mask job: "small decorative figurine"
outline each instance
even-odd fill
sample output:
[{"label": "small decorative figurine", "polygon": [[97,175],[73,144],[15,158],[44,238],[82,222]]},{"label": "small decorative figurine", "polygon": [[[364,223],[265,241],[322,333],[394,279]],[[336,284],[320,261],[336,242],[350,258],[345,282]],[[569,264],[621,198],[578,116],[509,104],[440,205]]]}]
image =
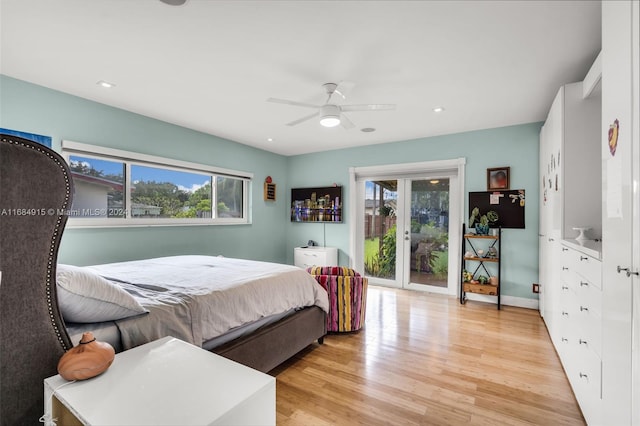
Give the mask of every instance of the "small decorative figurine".
[{"label": "small decorative figurine", "polygon": [[85,380],[96,376],[107,370],[113,362],[115,355],[114,349],[109,343],[97,341],[91,332],[83,333],[81,340],[78,345],[68,350],[61,358],[57,367],[59,373],[65,380]]}]

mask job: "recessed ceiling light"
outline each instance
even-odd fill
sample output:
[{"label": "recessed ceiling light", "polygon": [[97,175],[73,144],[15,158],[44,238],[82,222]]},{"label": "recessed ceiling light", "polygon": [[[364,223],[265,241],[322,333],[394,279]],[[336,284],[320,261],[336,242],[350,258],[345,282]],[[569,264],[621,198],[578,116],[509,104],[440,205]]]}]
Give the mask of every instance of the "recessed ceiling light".
[{"label": "recessed ceiling light", "polygon": [[102,87],[107,88],[112,88],[116,85],[115,84],[102,80],[101,80],[96,83],[97,84]]},{"label": "recessed ceiling light", "polygon": [[433,111],[437,113],[442,112],[445,110],[443,107],[436,107],[432,109],[434,110]]},{"label": "recessed ceiling light", "polygon": [[160,0],[161,2],[171,6],[180,6],[186,3],[186,0]]},{"label": "recessed ceiling light", "polygon": [[362,128],[361,131],[364,132],[373,132],[377,129],[369,127],[368,127],[364,128]]},{"label": "recessed ceiling light", "polygon": [[273,138],[267,138],[268,143],[269,142],[272,142],[273,140]]}]

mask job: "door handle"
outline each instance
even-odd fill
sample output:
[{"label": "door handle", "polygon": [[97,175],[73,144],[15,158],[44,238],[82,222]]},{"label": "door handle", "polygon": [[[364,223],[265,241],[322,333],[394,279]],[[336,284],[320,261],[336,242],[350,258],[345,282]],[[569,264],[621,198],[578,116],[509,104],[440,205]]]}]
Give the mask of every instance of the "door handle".
[{"label": "door handle", "polygon": [[623,268],[618,265],[617,268],[617,272],[619,273],[623,271],[625,271],[627,277],[629,277],[632,275],[639,276],[640,274],[640,272],[636,271],[631,271],[630,268]]}]

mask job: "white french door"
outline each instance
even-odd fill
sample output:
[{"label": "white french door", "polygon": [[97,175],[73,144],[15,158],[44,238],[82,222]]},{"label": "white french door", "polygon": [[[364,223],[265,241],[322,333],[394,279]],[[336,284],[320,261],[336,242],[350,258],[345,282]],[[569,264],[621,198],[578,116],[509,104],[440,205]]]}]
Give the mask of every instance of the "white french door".
[{"label": "white french door", "polygon": [[460,227],[463,205],[464,159],[454,160],[352,169],[351,204],[356,206],[351,215],[352,247],[354,267],[368,277],[371,284],[457,295],[460,254]]}]

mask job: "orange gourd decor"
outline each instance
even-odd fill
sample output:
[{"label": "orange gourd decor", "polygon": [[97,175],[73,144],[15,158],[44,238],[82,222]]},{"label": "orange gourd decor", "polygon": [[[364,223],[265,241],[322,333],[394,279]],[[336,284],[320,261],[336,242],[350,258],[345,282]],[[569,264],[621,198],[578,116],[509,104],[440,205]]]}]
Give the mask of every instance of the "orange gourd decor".
[{"label": "orange gourd decor", "polygon": [[98,342],[91,332],[84,333],[78,345],[68,350],[61,358],[57,366],[58,372],[65,380],[85,380],[96,376],[107,370],[114,360],[115,352],[112,346],[105,342]]}]

